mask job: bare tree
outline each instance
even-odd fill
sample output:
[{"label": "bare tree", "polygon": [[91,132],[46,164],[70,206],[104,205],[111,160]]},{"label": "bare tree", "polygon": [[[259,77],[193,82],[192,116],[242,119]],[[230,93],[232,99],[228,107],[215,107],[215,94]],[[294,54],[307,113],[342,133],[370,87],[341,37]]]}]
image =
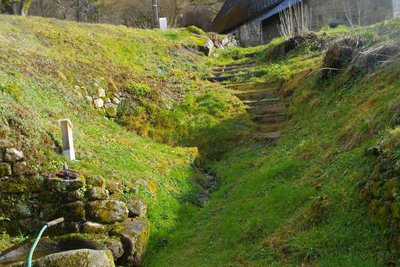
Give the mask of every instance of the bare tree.
[{"label": "bare tree", "polygon": [[279,31],[282,36],[291,37],[302,35],[310,31],[312,19],[311,18],[311,13],[309,7],[302,2],[298,4],[291,5],[286,9],[282,10],[279,15],[280,23],[278,26]]}]

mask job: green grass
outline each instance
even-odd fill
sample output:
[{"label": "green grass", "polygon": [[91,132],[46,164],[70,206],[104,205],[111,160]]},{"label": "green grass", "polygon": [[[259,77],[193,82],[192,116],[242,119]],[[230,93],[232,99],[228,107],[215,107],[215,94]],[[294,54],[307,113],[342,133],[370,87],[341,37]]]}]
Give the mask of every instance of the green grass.
[{"label": "green grass", "polygon": [[[66,116],[73,121],[78,162],[69,164],[82,175],[102,174],[106,179],[121,182],[124,188],[122,199],[141,196],[148,204],[152,232],[144,266],[301,266],[385,266],[394,260],[387,248],[387,229],[371,223],[366,216],[367,208],[360,198],[360,184],[371,175],[375,162],[364,155],[365,149],[378,144],[389,128],[396,126],[400,64],[396,61],[378,68],[372,73],[350,73],[343,70],[327,80],[320,80],[324,54],[310,48],[313,44],[307,43],[277,60],[269,57],[272,48],[282,43],[282,38],[266,46],[246,49],[235,48],[220,52],[220,58],[206,58],[193,51],[194,44],[187,30],[153,31],[103,25],[81,24],[47,19],[0,16],[0,104],[1,136],[6,136],[22,147],[35,171],[43,173],[59,171],[64,159],[55,152],[54,140],[61,143],[57,120]],[[247,132],[255,130],[239,101],[221,86],[201,80],[210,65],[230,63],[233,53],[244,59],[245,54],[256,52],[256,61],[268,63],[263,68],[263,76],[242,81],[268,82],[290,101],[288,126],[276,147],[251,139]],[[83,95],[96,89],[95,82],[109,91],[126,94],[132,103],[117,120],[106,119],[85,102]],[[365,48],[396,38],[399,30],[399,21],[392,21],[355,30],[366,39]],[[219,185],[208,203],[202,208],[198,196],[203,176],[195,166],[199,163],[217,178]],[[354,34],[350,28],[325,29],[320,35],[328,41]],[[1,234],[0,248],[24,238]]]},{"label": "green grass", "polygon": [[[293,95],[290,99],[289,122],[284,135],[275,148],[264,144],[255,144],[240,147],[226,154],[222,160],[207,165],[217,176],[221,184],[209,203],[190,220],[179,225],[175,231],[166,233],[162,240],[165,246],[152,246],[147,258],[147,266],[299,266],[303,264],[314,266],[383,266],[392,261],[387,245],[390,238],[385,229],[370,222],[366,216],[367,210],[360,197],[360,183],[372,173],[375,162],[364,155],[366,149],[380,142],[388,128],[392,127],[393,114],[390,106],[394,106],[400,84],[397,78],[400,68],[398,62],[377,69],[374,73],[353,75],[344,72],[326,81],[321,81],[318,69],[322,67],[322,54],[308,50],[303,47],[265,67],[265,76],[250,81],[279,83],[279,91],[285,95],[289,90]],[[391,27],[398,24],[398,20],[359,30],[361,35],[374,37],[366,46],[393,39]],[[270,46],[278,45],[281,40],[266,47],[247,49],[244,53],[255,51],[261,59]],[[332,32],[327,31],[330,38],[339,38],[349,33],[349,29],[337,29]]]}]

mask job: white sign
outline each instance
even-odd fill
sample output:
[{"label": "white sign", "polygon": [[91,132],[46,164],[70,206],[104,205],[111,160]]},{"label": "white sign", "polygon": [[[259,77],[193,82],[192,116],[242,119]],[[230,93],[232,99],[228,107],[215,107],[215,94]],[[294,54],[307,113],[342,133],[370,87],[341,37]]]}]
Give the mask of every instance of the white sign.
[{"label": "white sign", "polygon": [[168,29],[167,18],[165,17],[161,17],[163,18],[159,18],[159,23],[161,31],[162,30],[166,30]]},{"label": "white sign", "polygon": [[73,140],[72,126],[73,128],[72,122],[68,119],[60,119],[59,122],[61,129],[63,145],[63,155],[68,159],[72,161],[75,161],[75,154]]}]

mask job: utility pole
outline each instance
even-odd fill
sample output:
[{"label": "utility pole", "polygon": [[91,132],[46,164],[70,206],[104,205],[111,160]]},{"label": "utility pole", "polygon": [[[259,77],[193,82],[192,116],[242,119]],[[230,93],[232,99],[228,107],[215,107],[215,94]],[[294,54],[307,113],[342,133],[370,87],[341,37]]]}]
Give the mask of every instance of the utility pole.
[{"label": "utility pole", "polygon": [[153,19],[154,28],[159,28],[159,22],[158,5],[157,0],[152,0]]}]

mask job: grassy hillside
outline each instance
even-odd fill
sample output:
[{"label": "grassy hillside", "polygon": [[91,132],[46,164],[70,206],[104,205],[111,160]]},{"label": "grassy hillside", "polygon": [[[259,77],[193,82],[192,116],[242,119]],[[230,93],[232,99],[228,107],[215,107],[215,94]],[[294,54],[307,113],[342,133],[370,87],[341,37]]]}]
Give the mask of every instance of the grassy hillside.
[{"label": "grassy hillside", "polygon": [[[44,174],[61,170],[65,159],[57,152],[62,141],[57,120],[68,117],[74,124],[74,141],[78,162],[68,162],[70,168],[76,171],[82,176],[101,175],[109,181],[114,181],[123,185],[122,199],[134,198],[144,198],[149,206],[149,218],[152,224],[152,231],[155,235],[159,229],[168,229],[180,218],[185,216],[185,209],[194,210],[199,208],[197,194],[202,188],[198,185],[204,178],[195,166],[200,159],[195,143],[206,146],[210,145],[210,141],[217,142],[216,138],[199,138],[202,132],[208,131],[229,138],[227,128],[235,126],[236,121],[221,127],[217,123],[240,115],[243,111],[239,102],[223,90],[211,92],[210,85],[198,79],[204,56],[198,53],[186,30],[157,31],[129,29],[125,27],[85,24],[32,17],[0,16],[0,137],[11,141],[24,151],[33,172]],[[99,87],[104,88],[108,93],[124,95],[125,102],[115,119],[109,119],[84,99],[86,95],[95,95]],[[10,245],[7,234],[3,235],[0,249]],[[215,147],[214,151],[224,151],[223,147]],[[153,140],[162,141],[164,145]]]},{"label": "grassy hillside", "polygon": [[[166,235],[161,245],[147,257],[149,266],[301,266],[371,266],[398,265],[396,246],[390,245],[394,236],[397,220],[390,226],[386,223],[380,225],[370,221],[389,221],[389,215],[382,212],[383,208],[375,212],[375,219],[361,196],[362,186],[369,178],[376,164],[376,159],[365,156],[366,149],[376,146],[398,122],[399,80],[400,66],[398,58],[393,58],[371,70],[351,71],[351,67],[336,71],[328,78],[322,79],[325,53],[312,48],[316,45],[313,40],[303,43],[299,49],[277,58],[271,51],[283,41],[278,39],[266,47],[236,51],[241,55],[250,52],[257,52],[257,57],[270,63],[264,69],[266,74],[260,78],[253,78],[247,81],[267,81],[290,101],[288,125],[276,147],[258,143],[238,148],[226,154],[221,161],[207,165],[214,171],[221,182],[220,187],[206,207],[195,215],[193,219],[178,226],[176,230]],[[393,21],[358,30],[356,34],[363,43],[363,51],[393,42],[398,45],[399,21]],[[318,34],[328,45],[338,39],[355,35],[349,28],[332,29]],[[391,137],[391,144],[398,149],[398,133]],[[376,187],[383,187],[381,180]]]},{"label": "grassy hillside", "polygon": [[[399,215],[375,203],[397,202],[400,186],[389,187],[386,181],[399,175],[390,171],[380,174],[376,167],[382,159],[367,156],[365,151],[390,136],[383,154],[396,162],[400,159],[398,135],[399,111],[400,64],[397,57],[373,62],[370,69],[359,68],[363,61],[349,62],[325,75],[327,48],[343,37],[359,40],[359,57],[388,44],[399,45],[400,22],[392,21],[354,30],[346,28],[328,29],[305,41],[289,53],[277,53],[284,40],[279,39],[266,46],[249,49],[237,48],[218,52],[221,57],[207,59],[197,52],[187,30],[155,31],[139,30],[103,25],[80,24],[47,19],[0,16],[0,136],[13,141],[25,152],[34,171],[42,173],[59,171],[64,160],[56,150],[61,141],[57,119],[68,117],[73,121],[78,162],[68,164],[81,175],[101,174],[109,181],[123,183],[122,199],[138,197],[147,200],[152,230],[145,266],[343,266],[370,266],[399,265],[393,236],[399,233],[397,225]],[[231,62],[233,54],[242,60],[246,53],[256,53],[255,60],[264,64],[261,78],[237,79],[237,82],[266,82],[289,102],[289,119],[283,135],[276,147],[252,137],[255,129],[239,100],[220,84],[203,81],[200,77],[206,75],[211,65]],[[108,119],[85,100],[85,95],[94,95],[99,87],[125,97],[125,102],[115,119]],[[204,181],[202,173],[195,167],[199,166],[216,175],[219,184],[210,201],[202,208],[198,194]],[[4,234],[0,235],[0,249],[20,239]],[[364,191],[374,191],[372,206]],[[373,184],[374,190],[364,190],[367,184]],[[381,223],[388,218],[392,220],[391,224]],[[390,190],[388,199],[384,192]]]}]

